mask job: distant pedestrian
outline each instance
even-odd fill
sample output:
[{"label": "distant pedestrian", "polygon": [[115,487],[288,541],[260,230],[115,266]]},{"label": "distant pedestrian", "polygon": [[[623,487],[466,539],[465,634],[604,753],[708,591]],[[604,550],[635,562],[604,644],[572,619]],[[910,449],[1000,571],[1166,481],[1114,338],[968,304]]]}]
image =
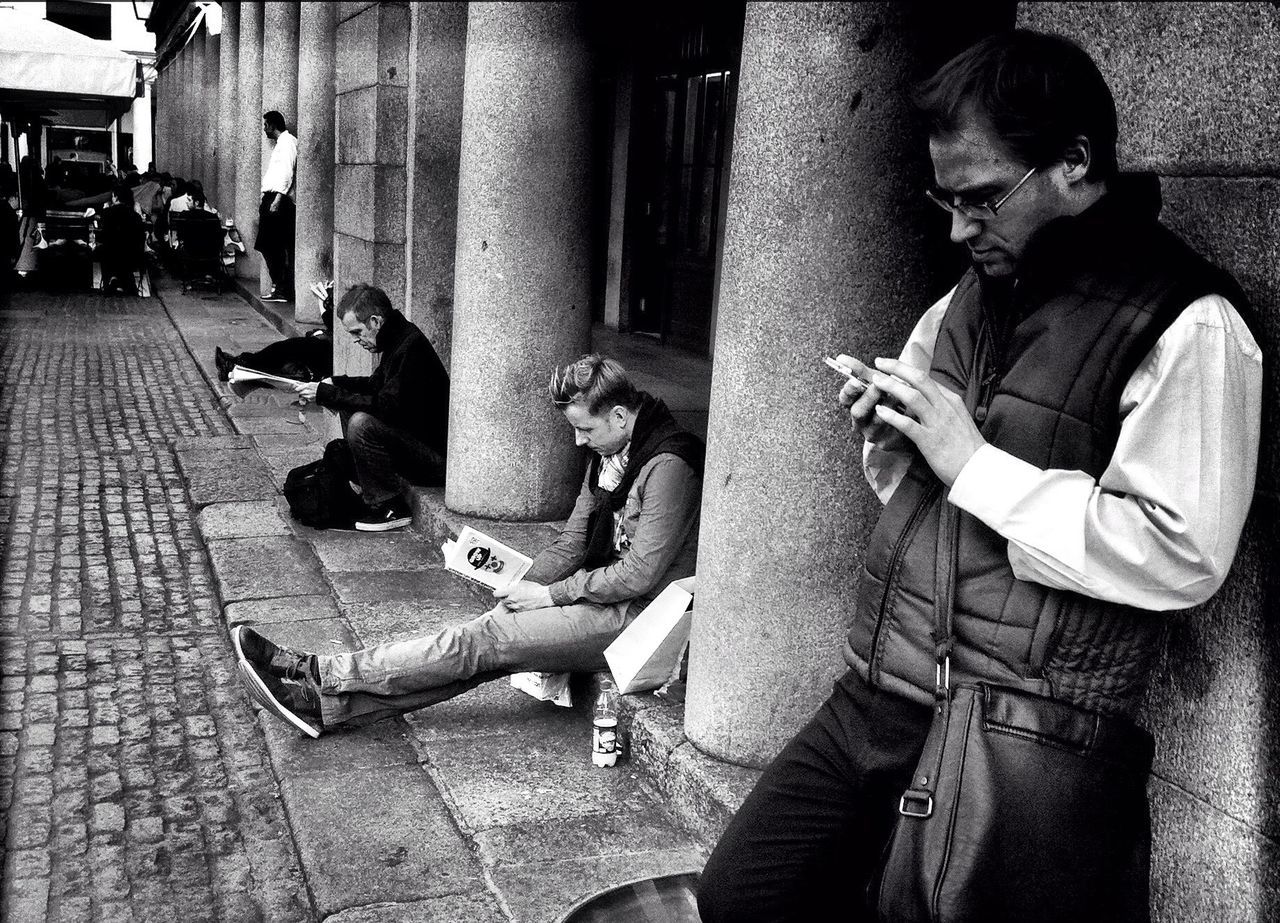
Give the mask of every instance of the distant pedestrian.
[{"label": "distant pedestrian", "polygon": [[262,181],[258,236],[254,247],[262,254],[271,278],[272,288],[262,300],[280,302],[292,301],[294,296],[293,261],[295,226],[295,207],[293,197],[297,152],[297,139],[288,131],[284,116],[273,109],[263,115],[264,133],[275,143]]}]

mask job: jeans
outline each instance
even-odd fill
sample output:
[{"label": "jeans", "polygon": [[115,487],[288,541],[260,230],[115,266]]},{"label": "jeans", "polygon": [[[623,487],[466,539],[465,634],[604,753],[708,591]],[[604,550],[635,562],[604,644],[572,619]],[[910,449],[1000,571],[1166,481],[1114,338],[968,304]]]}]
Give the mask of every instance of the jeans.
[{"label": "jeans", "polygon": [[830,698],[769,766],[723,834],[701,876],[697,901],[703,923],[738,921],[874,921],[877,915],[866,907],[866,888],[879,863],[895,819],[897,805],[911,778],[931,722],[932,709],[871,687],[851,671],[837,682]]},{"label": "jeans", "polygon": [[327,728],[341,724],[362,725],[444,701],[487,681],[512,673],[528,671],[561,672],[606,670],[603,651],[627,625],[628,601],[605,605],[586,603],[525,611],[486,614],[427,636],[383,644],[350,653],[318,657],[323,722]]},{"label": "jeans", "polygon": [[445,471],[445,458],[439,452],[402,430],[392,426],[363,411],[342,415],[343,433],[348,443],[364,502],[370,506],[375,506],[399,495],[401,488],[398,475],[418,484],[438,484],[443,482]]}]

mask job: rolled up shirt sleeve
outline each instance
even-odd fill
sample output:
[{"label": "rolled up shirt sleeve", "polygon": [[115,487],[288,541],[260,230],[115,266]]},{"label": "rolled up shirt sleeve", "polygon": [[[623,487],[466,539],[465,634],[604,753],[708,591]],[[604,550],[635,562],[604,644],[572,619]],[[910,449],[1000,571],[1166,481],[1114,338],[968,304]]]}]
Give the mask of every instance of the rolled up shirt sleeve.
[{"label": "rolled up shirt sleeve", "polygon": [[1038,468],[988,444],[979,449],[962,470],[948,495],[951,503],[972,514],[1009,541],[1008,558],[1016,577],[1096,598],[1152,610],[1180,609],[1203,603],[1220,587],[1232,562],[1253,496],[1260,436],[1262,353],[1239,315],[1227,300],[1213,294],[1193,302],[1171,325],[1128,382],[1121,397],[1122,424],[1113,457],[1097,482],[1085,472]]},{"label": "rolled up shirt sleeve", "polygon": [[[882,504],[887,504],[910,466],[914,456],[914,451],[898,452],[884,451],[868,441],[863,445],[863,469],[865,477]],[[931,368],[938,333],[955,288],[930,307],[917,323],[900,354],[899,360],[925,372]]]},{"label": "rolled up shirt sleeve", "polygon": [[636,482],[641,507],[630,545],[614,562],[588,570],[583,568],[549,586],[553,603],[561,606],[581,602],[605,604],[637,599],[652,591],[666,574],[681,551],[696,521],[701,499],[700,478],[686,462],[674,455],[663,454],[651,460]]}]

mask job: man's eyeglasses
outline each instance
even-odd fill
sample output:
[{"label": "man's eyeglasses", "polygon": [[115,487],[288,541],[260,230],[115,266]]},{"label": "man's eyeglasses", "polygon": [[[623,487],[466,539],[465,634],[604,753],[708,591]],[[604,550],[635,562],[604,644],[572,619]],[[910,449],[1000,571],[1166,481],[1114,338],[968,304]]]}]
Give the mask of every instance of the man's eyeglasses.
[{"label": "man's eyeglasses", "polygon": [[1039,169],[1033,166],[1007,193],[995,201],[981,203],[964,201],[935,187],[926,189],[925,193],[927,197],[941,208],[950,213],[958,213],[967,219],[974,221],[987,221],[995,218],[1000,210],[1009,200],[1030,178]]}]

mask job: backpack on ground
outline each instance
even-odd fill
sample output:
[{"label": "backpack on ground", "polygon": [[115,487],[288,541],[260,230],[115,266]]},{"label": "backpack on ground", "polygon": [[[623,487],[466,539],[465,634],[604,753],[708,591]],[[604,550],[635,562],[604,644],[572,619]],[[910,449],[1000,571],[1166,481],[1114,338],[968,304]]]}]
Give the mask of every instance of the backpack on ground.
[{"label": "backpack on ground", "polygon": [[293,468],[287,475],[283,491],[293,518],[303,524],[318,529],[338,528],[351,529],[355,521],[365,510],[362,500],[349,485],[350,455],[345,440],[334,440],[328,444],[321,459]]}]

